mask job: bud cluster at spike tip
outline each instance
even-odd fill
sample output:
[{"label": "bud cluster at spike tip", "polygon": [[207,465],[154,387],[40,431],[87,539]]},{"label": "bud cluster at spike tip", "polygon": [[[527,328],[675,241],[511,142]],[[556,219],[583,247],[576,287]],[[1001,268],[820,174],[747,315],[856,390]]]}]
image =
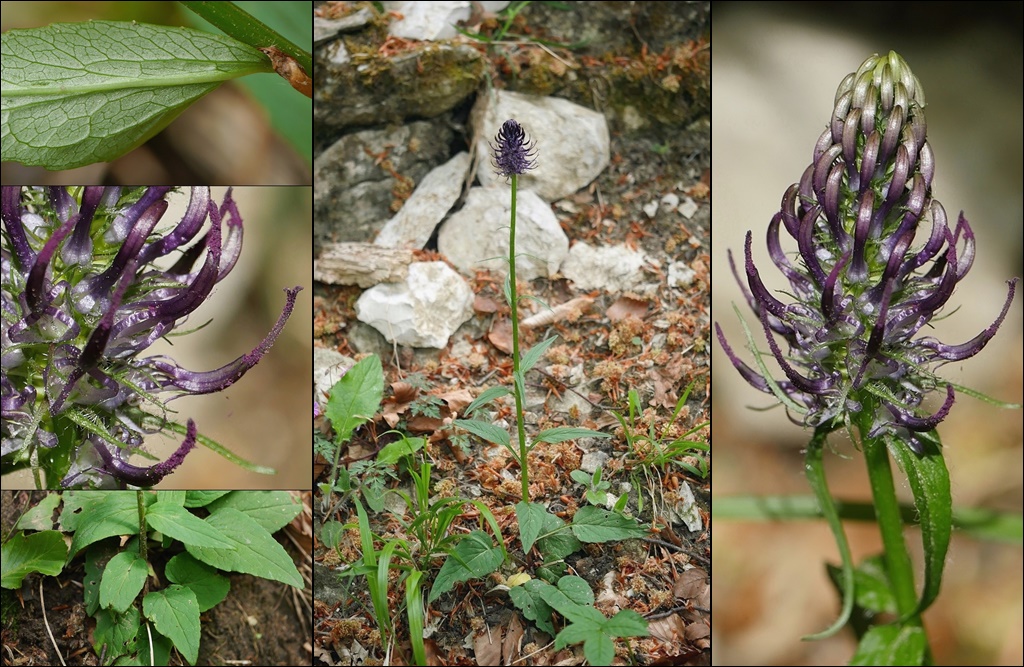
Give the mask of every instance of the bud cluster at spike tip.
[{"label": "bud cluster at spike tip", "polygon": [[[1004,319],[1014,295],[1017,278],[1010,281],[1004,306],[993,324],[965,344],[949,345],[917,333],[938,315],[972,265],[975,252],[975,236],[962,212],[953,225],[931,190],[936,161],[926,138],[923,89],[901,56],[891,51],[887,56],[874,55],[843,80],[837,91],[832,119],[814,147],[813,160],[798,183],[789,187],[767,229],[767,246],[770,259],[789,282],[792,301],[786,304],[767,290],[752,257],[752,233],[746,234],[743,282],[730,252],[730,265],[748,303],[760,321],[772,353],[786,377],[774,384],[801,408],[805,426],[838,428],[867,413],[867,437],[895,436],[920,455],[925,449],[919,434],[930,431],[948,414],[955,397],[954,387],[933,372],[935,366],[972,357],[988,343]],[[764,392],[773,393],[772,383],[735,354],[716,322],[717,337],[730,360],[748,383]],[[945,394],[944,402],[933,415],[921,414],[922,398],[936,389]],[[782,248],[781,231],[788,233],[797,250],[793,261]],[[788,344],[784,354],[776,337]]]},{"label": "bud cluster at spike tip", "polygon": [[508,177],[515,175],[522,175],[527,171],[535,168],[536,143],[529,140],[522,126],[515,119],[509,119],[504,122],[497,135],[493,144],[489,144],[494,156],[493,164],[499,176]]},{"label": "bud cluster at spike tip", "polygon": [[211,294],[214,286],[233,269],[242,248],[243,223],[230,191],[218,206],[207,187],[191,187],[189,204],[181,220],[164,220],[171,188],[62,187],[28,188],[2,187],[2,245],[0,263],[2,282],[2,404],[2,454],[5,469],[24,460],[34,448],[73,447],[64,486],[153,485],[178,466],[197,441],[196,425],[189,418],[184,442],[167,461],[148,467],[131,466],[126,458],[140,448],[146,435],[167,430],[166,402],[180,396],[217,392],[233,384],[268,352],[291,314],[300,287],[287,289],[285,307],[274,327],[254,350],[213,371],[190,371],[164,356],[140,356],[150,345],[182,324]]}]

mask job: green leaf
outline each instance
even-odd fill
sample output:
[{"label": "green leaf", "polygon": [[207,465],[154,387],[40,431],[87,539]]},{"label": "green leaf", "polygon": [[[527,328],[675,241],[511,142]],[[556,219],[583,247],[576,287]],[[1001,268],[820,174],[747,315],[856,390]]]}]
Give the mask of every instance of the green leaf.
[{"label": "green leaf", "polygon": [[56,493],[50,493],[45,496],[37,505],[31,508],[22,515],[15,527],[16,529],[37,531],[54,530],[54,523],[52,517],[53,513],[61,499],[60,494]]},{"label": "green leaf", "polygon": [[485,405],[498,398],[510,394],[509,390],[503,386],[495,386],[485,390],[473,401],[468,405],[464,411],[465,415],[470,416],[476,411]]},{"label": "green leaf", "polygon": [[587,437],[606,438],[613,437],[609,434],[589,429],[574,427],[555,427],[557,428],[546,429],[540,432],[534,440],[535,443],[542,442],[546,442],[554,444],[569,440]]},{"label": "green leaf", "polygon": [[[574,644],[582,643],[594,637],[600,636],[601,630],[600,621],[592,619],[586,619],[578,622],[571,623],[556,635],[555,650],[560,650],[566,646]],[[611,665],[609,661],[590,662],[595,665]],[[607,643],[611,643],[609,638]]]},{"label": "green leaf", "polygon": [[465,430],[489,442],[510,448],[510,436],[506,430],[492,423],[484,422],[479,420],[455,419],[454,423]]},{"label": "green leaf", "polygon": [[378,452],[377,459],[377,464],[388,465],[393,465],[399,461],[403,456],[409,456],[422,449],[426,442],[424,438],[408,438],[404,437],[385,446]]},{"label": "green leaf", "polygon": [[132,604],[136,597],[142,589],[148,574],[148,566],[146,561],[139,557],[137,552],[124,551],[111,558],[103,572],[99,590],[101,607],[110,608],[119,613],[124,613]]},{"label": "green leaf", "polygon": [[326,521],[321,528],[320,538],[323,543],[330,548],[335,549],[340,543],[345,531],[345,525],[337,521]]},{"label": "green leaf", "polygon": [[63,508],[59,519],[62,531],[71,532],[77,530],[79,521],[83,517],[92,516],[92,508],[105,500],[113,492],[104,490],[98,491],[67,491],[63,493]]},{"label": "green leaf", "polygon": [[521,610],[526,618],[535,622],[538,627],[554,637],[555,633],[551,617],[551,609],[540,595],[539,591],[546,583],[536,579],[532,579],[522,585],[514,587],[509,590],[509,595],[514,604]]},{"label": "green leaf", "polygon": [[588,473],[579,469],[570,471],[570,477],[576,482],[588,487],[592,484],[593,477]]},{"label": "green leaf", "polygon": [[199,609],[195,593],[190,589],[180,585],[174,584],[165,589],[147,594],[143,600],[143,610],[147,618],[153,621],[156,630],[170,639],[190,665],[194,665],[197,658],[200,636]]},{"label": "green leaf", "polygon": [[951,536],[952,524],[952,505],[950,479],[943,457],[938,445],[938,433],[930,431],[931,438],[925,442],[925,453],[920,456],[913,453],[905,444],[895,441],[890,442],[888,449],[907,475],[919,517],[925,562],[924,584],[921,597],[912,615],[918,615],[929,607],[938,595]]},{"label": "green leaf", "polygon": [[[103,500],[90,506],[88,513],[79,518],[68,556],[70,558],[77,554],[79,550],[97,541],[111,536],[136,535],[139,529],[138,508],[135,491],[101,491]],[[147,498],[147,504],[153,501]],[[68,513],[66,506],[64,514]]]},{"label": "green leaf", "polygon": [[379,357],[372,355],[359,361],[332,387],[325,414],[335,430],[337,442],[343,443],[349,440],[353,431],[359,426],[373,417],[379,408],[383,395],[383,372]]},{"label": "green leaf", "polygon": [[597,507],[589,506],[579,509],[573,518],[572,532],[581,542],[603,542],[637,538],[646,536],[648,531],[646,526],[626,516]]},{"label": "green leaf", "polygon": [[230,491],[187,491],[184,507],[189,508],[204,507],[217,499],[232,492]]},{"label": "green leaf", "polygon": [[[151,665],[168,665],[172,644],[168,638],[156,631],[151,631],[151,624],[143,624],[139,628],[135,643],[136,648],[131,656],[125,656],[114,662],[115,666],[128,665],[135,667],[147,667]],[[152,639],[152,650],[150,644],[150,639]]]},{"label": "green leaf", "polygon": [[161,500],[152,505],[147,511],[146,518],[148,525],[168,536],[178,540],[187,545],[222,548],[227,549],[233,548],[233,544],[207,522],[192,514],[180,505],[166,504]]},{"label": "green leaf", "polygon": [[51,530],[32,534],[16,533],[0,547],[2,565],[0,565],[0,580],[2,587],[12,589],[20,587],[24,577],[30,573],[37,572],[53,576],[61,573],[67,554],[67,547],[60,532]]},{"label": "green leaf", "polygon": [[648,621],[635,611],[628,609],[623,609],[603,624],[602,631],[609,636],[622,638],[627,637],[649,636]]},{"label": "green leaf", "polygon": [[118,547],[111,542],[106,542],[95,545],[86,551],[85,562],[85,576],[83,580],[83,594],[87,614],[94,615],[100,607],[99,598],[99,590],[103,572],[107,563],[118,551]]},{"label": "green leaf", "polygon": [[209,515],[205,521],[222,533],[226,539],[234,545],[235,549],[225,549],[185,545],[187,551],[197,559],[221,570],[246,573],[292,585],[300,589],[304,587],[303,581],[291,558],[280,544],[252,518],[233,508],[223,508]]},{"label": "green leaf", "polygon": [[535,365],[550,346],[557,340],[557,336],[551,336],[528,350],[522,357],[520,365],[520,372],[524,374],[530,370]]},{"label": "green leaf", "polygon": [[546,563],[551,561],[563,559],[569,555],[583,548],[582,544],[560,518],[545,512],[544,517],[544,523],[541,530],[541,534],[537,540],[537,548],[542,554]]},{"label": "green leaf", "polygon": [[229,507],[239,510],[257,522],[269,533],[273,533],[290,523],[302,510],[302,504],[289,491],[235,491],[211,503],[207,508],[212,512],[222,508]]},{"label": "green leaf", "polygon": [[605,619],[603,615],[593,607],[594,597],[589,585],[584,579],[571,575],[559,578],[557,587],[546,584],[537,590],[546,603],[564,617],[574,622],[587,622],[602,623]]},{"label": "green leaf", "polygon": [[904,626],[896,624],[874,626],[869,629],[861,640],[849,665],[902,665],[907,667],[924,665],[927,654],[927,639],[923,628],[919,626]]},{"label": "green leaf", "polygon": [[169,505],[173,504],[179,507],[183,507],[187,496],[187,492],[183,490],[161,490],[155,492],[157,495],[158,502]]},{"label": "green leaf", "polygon": [[539,535],[540,535],[545,524],[546,509],[542,504],[520,501],[515,507],[524,553],[528,553]]},{"label": "green leaf", "polygon": [[410,641],[413,651],[415,665],[428,665],[426,657],[423,632],[424,624],[424,613],[422,599],[422,591],[420,582],[423,573],[413,568],[405,582],[407,615],[409,623]]},{"label": "green leaf", "polygon": [[225,599],[230,589],[230,581],[211,567],[197,560],[187,553],[175,555],[165,566],[165,576],[170,582],[186,586],[195,592],[200,612],[205,612],[218,604]]},{"label": "green leaf", "polygon": [[435,580],[428,600],[428,604],[444,593],[452,589],[456,583],[484,576],[493,572],[500,566],[503,557],[500,549],[494,546],[489,534],[476,529],[464,537],[455,548],[453,552],[445,561]]},{"label": "green leaf", "polygon": [[140,627],[140,615],[138,609],[135,605],[131,605],[121,614],[108,609],[100,609],[95,613],[96,627],[94,634],[94,648],[99,654],[105,643],[107,647],[107,658],[114,658],[134,651],[137,645],[137,637]]},{"label": "green leaf", "polygon": [[230,38],[181,27],[156,26],[131,22],[89,21],[5,32],[2,44],[2,158],[58,171],[112,160],[137,147],[163,129],[189,105],[225,81],[249,74],[271,71],[270,62],[257,50]]}]

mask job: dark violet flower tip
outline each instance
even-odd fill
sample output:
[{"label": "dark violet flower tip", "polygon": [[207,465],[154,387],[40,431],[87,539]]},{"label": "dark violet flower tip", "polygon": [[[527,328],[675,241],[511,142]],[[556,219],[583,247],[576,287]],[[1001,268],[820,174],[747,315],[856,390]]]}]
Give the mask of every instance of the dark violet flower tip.
[{"label": "dark violet flower tip", "polygon": [[186,438],[174,453],[166,460],[153,466],[143,467],[132,465],[120,458],[120,452],[112,455],[106,445],[100,442],[96,442],[96,449],[103,461],[105,470],[123,484],[144,487],[152,486],[158,483],[182,464],[187,454],[196,446],[197,432],[194,421],[189,419],[187,424]]},{"label": "dark violet flower tip", "polygon": [[523,174],[527,171],[536,167],[536,162],[534,158],[536,153],[535,142],[529,141],[524,129],[515,119],[509,119],[504,122],[495,139],[495,144],[490,144],[494,157],[494,165],[498,175],[506,177]]}]

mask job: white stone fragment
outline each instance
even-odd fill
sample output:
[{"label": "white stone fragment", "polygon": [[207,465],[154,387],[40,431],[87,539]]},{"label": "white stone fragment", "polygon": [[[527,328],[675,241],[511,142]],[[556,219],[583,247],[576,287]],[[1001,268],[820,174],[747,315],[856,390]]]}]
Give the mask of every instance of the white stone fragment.
[{"label": "white stone fragment", "polygon": [[377,285],[365,291],[355,303],[357,318],[375,328],[390,342],[416,347],[444,348],[451,335],[472,316],[473,292],[464,279],[443,262],[417,262],[409,266],[409,273],[404,283]]},{"label": "white stone fragment", "polygon": [[667,283],[669,287],[686,288],[692,284],[696,277],[696,272],[684,263],[680,262],[674,262],[669,265],[667,279]]},{"label": "white stone fragment", "polygon": [[634,288],[642,282],[643,275],[641,270],[647,258],[642,252],[630,249],[623,245],[607,246],[595,248],[583,242],[577,242],[571,248],[562,268],[563,275],[574,283],[577,289],[590,291],[596,289],[612,293],[623,292]]},{"label": "white stone fragment", "polygon": [[696,213],[698,209],[697,203],[691,197],[686,197],[677,209],[680,214],[687,219],[691,219]]},{"label": "white stone fragment", "polygon": [[470,164],[470,153],[461,152],[447,162],[435,168],[423,178],[409,198],[396,215],[385,224],[374,241],[376,245],[388,247],[403,247],[421,250],[426,244],[434,230],[458,199]]},{"label": "white stone fragment", "polygon": [[647,203],[642,207],[645,214],[650,218],[654,218],[659,208],[659,202],[655,200]]},{"label": "white stone fragment", "polygon": [[[511,210],[510,189],[505,185],[493,188],[474,187],[469,192],[463,207],[446,220],[438,234],[438,249],[463,273],[471,275],[480,268],[486,268],[497,274],[504,275],[507,271],[508,241]],[[516,226],[517,279],[524,280],[555,275],[568,252],[568,239],[549,205],[533,192],[520,190],[517,197]]]},{"label": "white stone fragment", "polygon": [[389,24],[388,33],[394,36],[408,39],[423,40],[440,40],[454,38],[457,33],[452,25],[471,17],[471,2],[467,0],[439,0],[427,2],[401,1],[386,1],[382,3],[385,9],[400,14],[402,18]]}]

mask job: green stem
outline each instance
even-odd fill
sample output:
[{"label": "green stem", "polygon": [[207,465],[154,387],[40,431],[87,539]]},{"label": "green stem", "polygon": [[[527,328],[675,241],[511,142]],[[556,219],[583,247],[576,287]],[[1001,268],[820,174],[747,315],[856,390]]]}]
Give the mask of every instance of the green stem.
[{"label": "green stem", "polygon": [[805,471],[809,484],[814,492],[821,512],[831,529],[840,552],[842,567],[842,606],[839,616],[833,624],[821,632],[803,637],[804,640],[815,640],[829,637],[837,633],[848,621],[852,612],[855,598],[854,581],[855,576],[852,555],[834,500],[828,487],[823,464],[823,452],[827,437],[832,429],[826,426],[819,426],[815,431],[806,451],[805,464]]},{"label": "green stem", "polygon": [[519,461],[521,469],[522,493],[523,502],[530,502],[528,472],[528,455],[523,414],[523,401],[524,381],[521,375],[520,366],[518,300],[516,282],[516,265],[515,240],[517,189],[517,174],[511,174],[511,211],[509,245],[508,297],[511,313],[513,355],[513,373],[517,431],[519,443]]},{"label": "green stem", "polygon": [[139,538],[140,544],[139,551],[141,559],[147,561],[147,531],[145,515],[146,514],[144,494],[142,490],[136,490],[139,524]]},{"label": "green stem", "polygon": [[233,2],[182,1],[182,4],[228,35],[255,48],[275,46],[295,59],[310,76],[313,71],[311,54],[289,40],[239,7]]},{"label": "green stem", "polygon": [[[859,428],[872,491],[876,518],[880,528],[885,554],[887,572],[900,616],[905,617],[913,613],[917,605],[913,568],[903,535],[903,525],[899,503],[896,494],[888,452],[884,439],[867,437],[867,424],[862,423]],[[920,617],[915,615],[907,622],[911,625],[921,625]],[[872,410],[865,410],[865,414],[872,414]]]}]

